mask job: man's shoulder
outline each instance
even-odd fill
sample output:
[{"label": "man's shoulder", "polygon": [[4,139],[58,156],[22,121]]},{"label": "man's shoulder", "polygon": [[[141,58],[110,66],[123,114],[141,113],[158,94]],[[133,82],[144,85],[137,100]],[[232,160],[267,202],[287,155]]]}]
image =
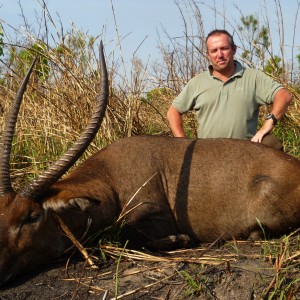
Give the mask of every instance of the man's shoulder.
[{"label": "man's shoulder", "polygon": [[189,81],[190,84],[198,83],[199,81],[202,82],[204,81],[202,80],[208,80],[212,79],[209,77],[211,77],[209,73],[209,71],[203,71],[203,72],[195,74]]},{"label": "man's shoulder", "polygon": [[237,67],[238,70],[243,72],[244,74],[248,75],[252,76],[250,75],[264,74],[261,70],[253,67],[247,67],[243,66],[240,62],[236,61]]},{"label": "man's shoulder", "polygon": [[195,74],[193,78],[192,79],[196,78],[197,79],[198,78],[209,77],[210,75],[208,70],[206,70]]}]

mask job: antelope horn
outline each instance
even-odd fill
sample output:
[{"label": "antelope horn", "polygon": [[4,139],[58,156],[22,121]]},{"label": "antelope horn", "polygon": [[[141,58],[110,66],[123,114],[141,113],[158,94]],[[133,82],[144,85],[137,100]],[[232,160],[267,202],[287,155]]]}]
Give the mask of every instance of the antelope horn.
[{"label": "antelope horn", "polygon": [[6,119],[4,133],[3,131],[1,139],[0,160],[0,197],[11,192],[14,192],[11,182],[10,177],[10,160],[12,145],[13,136],[15,131],[16,124],[19,111],[22,101],[24,93],[26,89],[30,76],[32,72],[37,59],[36,57],[29,69],[19,89],[11,106],[10,110]]},{"label": "antelope horn", "polygon": [[73,145],[59,160],[55,162],[37,178],[31,182],[21,190],[18,193],[19,195],[37,200],[52,184],[59,180],[62,175],[67,172],[69,168],[73,165],[84,152],[94,138],[101,124],[104,117],[106,108],[108,101],[108,78],[105,60],[103,50],[103,44],[101,40],[99,53],[100,63],[100,74],[101,78],[100,85],[101,91],[95,109],[87,126],[79,138]]}]

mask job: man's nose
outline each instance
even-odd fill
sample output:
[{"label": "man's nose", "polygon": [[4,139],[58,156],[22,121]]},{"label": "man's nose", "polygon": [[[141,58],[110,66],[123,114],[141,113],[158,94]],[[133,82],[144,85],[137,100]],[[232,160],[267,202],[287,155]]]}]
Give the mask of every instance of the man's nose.
[{"label": "man's nose", "polygon": [[217,56],[219,57],[223,57],[223,55],[224,55],[222,50],[220,48],[217,52]]}]

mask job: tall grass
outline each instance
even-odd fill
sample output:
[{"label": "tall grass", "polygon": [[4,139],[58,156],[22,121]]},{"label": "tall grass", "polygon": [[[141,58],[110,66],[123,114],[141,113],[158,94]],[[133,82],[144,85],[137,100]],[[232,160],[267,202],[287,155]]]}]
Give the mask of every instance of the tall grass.
[{"label": "tall grass", "polygon": [[[34,56],[39,55],[40,60],[32,77],[21,108],[14,142],[12,162],[12,175],[17,185],[24,180],[25,175],[34,175],[62,154],[79,135],[87,123],[99,91],[98,54],[97,46],[102,38],[107,45],[105,31],[95,38],[77,29],[75,25],[66,30],[61,24],[55,24],[44,3],[44,13],[36,23],[42,25],[37,36],[27,28],[23,33],[15,29],[18,40],[12,40],[7,33],[8,24],[3,21],[5,55],[2,59],[0,94],[1,115],[0,122],[3,130],[4,119],[27,67]],[[171,135],[166,116],[166,112],[171,102],[190,78],[208,67],[208,61],[205,54],[205,37],[206,33],[201,14],[201,4],[194,1],[174,2],[182,19],[184,34],[178,38],[171,37],[165,29],[158,33],[161,60],[151,63],[142,61],[133,54],[130,68],[125,71],[124,64],[114,61],[116,48],[106,54],[110,83],[110,101],[106,116],[98,135],[84,155],[83,159],[104,146],[122,137],[140,134]],[[268,69],[272,76],[285,85],[294,96],[293,103],[275,131],[284,144],[286,152],[300,158],[300,116],[299,109],[300,103],[299,82],[293,80],[287,75],[295,71],[288,68],[282,51],[280,70],[278,64]],[[215,18],[223,18],[225,28],[236,28],[237,43],[240,47],[238,58],[249,66],[263,69],[275,56],[272,52],[273,47],[271,37],[268,41],[268,48],[258,42],[254,45],[248,40],[250,30],[255,35],[259,34],[261,28],[269,28],[268,19],[261,17],[257,31],[230,22],[223,13],[218,11],[215,7],[210,7]],[[196,122],[192,112],[186,116],[185,129],[190,137],[196,137]],[[278,27],[282,26],[279,2],[275,2],[278,7]],[[270,108],[263,106],[262,113]],[[241,18],[248,19],[240,12]],[[284,32],[284,28],[280,27],[280,33]],[[161,40],[162,34],[168,38]],[[281,39],[281,49],[285,41]],[[263,24],[261,20],[267,20]]]},{"label": "tall grass", "polygon": [[[97,46],[101,38],[107,46],[105,33],[101,33],[99,37],[92,37],[74,27],[66,30],[53,22],[51,16],[44,14],[37,24],[44,24],[45,31],[42,38],[27,30],[18,36],[19,41],[12,41],[6,33],[6,24],[2,22],[5,35],[5,55],[2,59],[0,86],[0,121],[2,132],[6,115],[26,70],[34,56],[39,55],[42,59],[37,66],[25,95],[18,120],[17,129],[13,144],[12,171],[13,183],[17,188],[26,180],[48,166],[52,161],[58,158],[81,133],[89,118],[96,98],[99,93],[99,82]],[[105,119],[97,136],[81,159],[84,159],[104,146],[122,137],[140,134],[171,135],[166,116],[167,110],[172,101],[189,79],[199,72],[207,68],[208,62],[206,57],[204,40],[207,33],[201,17],[201,4],[191,1],[174,2],[178,7],[184,26],[184,35],[176,39],[170,36],[166,30],[158,33],[161,59],[150,66],[149,62],[143,62],[133,55],[130,69],[125,71],[114,59],[114,50],[106,55],[109,73],[110,89],[110,100]],[[274,131],[284,143],[285,151],[300,159],[300,92],[299,82],[288,76],[294,72],[293,68],[289,69],[282,51],[281,64],[268,69],[269,75],[274,77],[288,88],[293,95],[293,102],[286,115]],[[299,236],[293,239],[293,255],[285,259],[288,247],[282,247],[277,253],[274,277],[265,292],[266,298],[293,299],[279,295],[283,291],[290,294],[298,285],[299,280],[293,277],[290,282],[284,280],[293,272],[299,272]],[[247,66],[264,69],[269,59],[275,61],[271,41],[266,52],[256,51],[259,44],[253,45],[247,38],[248,34],[242,28],[237,32],[240,58]],[[188,289],[188,294],[207,294],[208,290],[203,277],[193,278],[187,273],[181,273],[192,289]],[[195,137],[197,125],[193,113],[185,115],[185,129],[190,137]],[[222,17],[227,28],[240,28],[229,22],[223,13],[212,7],[212,15]],[[262,119],[269,107],[262,107],[261,113]],[[290,247],[292,238],[283,242]],[[264,26],[269,29],[268,18],[261,18],[267,21]],[[162,40],[161,35],[167,36],[167,40]],[[263,250],[271,248],[267,243]],[[114,287],[118,293],[118,281]],[[279,27],[282,16],[279,12]],[[284,67],[284,72],[277,70]],[[124,249],[119,257],[124,256]],[[219,255],[215,261],[221,260]],[[284,47],[284,40],[280,48]],[[243,55],[246,51],[248,56]]]},{"label": "tall grass", "polygon": [[[205,29],[201,12],[203,8],[211,10],[211,23],[215,23],[217,28],[224,28],[233,33],[235,42],[239,48],[235,57],[247,67],[258,68],[279,82],[291,92],[293,100],[284,118],[273,132],[283,141],[285,151],[300,159],[300,94],[298,73],[299,65],[295,57],[285,57],[287,48],[292,47],[292,56],[297,49],[294,38],[297,27],[294,27],[293,40],[287,42],[285,38],[284,17],[288,20],[292,16],[283,16],[280,0],[271,3],[263,0],[258,10],[249,15],[244,15],[237,5],[233,7],[241,19],[230,20],[222,8],[221,10],[213,4],[191,0],[189,1],[175,1],[182,18],[183,35],[179,38],[170,36],[164,29],[164,35],[168,38],[160,41],[160,47],[162,54],[162,61],[154,69],[156,81],[160,84],[160,88],[165,88],[169,90],[170,94],[177,95],[188,81],[197,73],[207,69],[208,61],[206,54],[205,42],[206,35],[212,28]],[[273,44],[274,32],[271,32],[271,28],[268,11],[273,5],[276,12],[277,20],[278,44]],[[193,116],[189,115],[185,124],[189,136],[196,136],[195,123]],[[260,114],[260,124],[263,123],[265,115],[272,108],[269,106],[262,106]],[[297,12],[293,23],[297,25]],[[172,99],[169,99],[168,106]],[[298,2],[297,10],[300,6]]]}]

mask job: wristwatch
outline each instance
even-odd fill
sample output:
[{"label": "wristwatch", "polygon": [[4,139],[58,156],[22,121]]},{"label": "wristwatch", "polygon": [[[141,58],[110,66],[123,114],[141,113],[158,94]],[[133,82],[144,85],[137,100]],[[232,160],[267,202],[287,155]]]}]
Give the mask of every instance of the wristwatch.
[{"label": "wristwatch", "polygon": [[276,117],[275,118],[274,114],[270,113],[266,115],[266,120],[272,119],[273,121],[274,127],[276,125],[278,121]]}]

